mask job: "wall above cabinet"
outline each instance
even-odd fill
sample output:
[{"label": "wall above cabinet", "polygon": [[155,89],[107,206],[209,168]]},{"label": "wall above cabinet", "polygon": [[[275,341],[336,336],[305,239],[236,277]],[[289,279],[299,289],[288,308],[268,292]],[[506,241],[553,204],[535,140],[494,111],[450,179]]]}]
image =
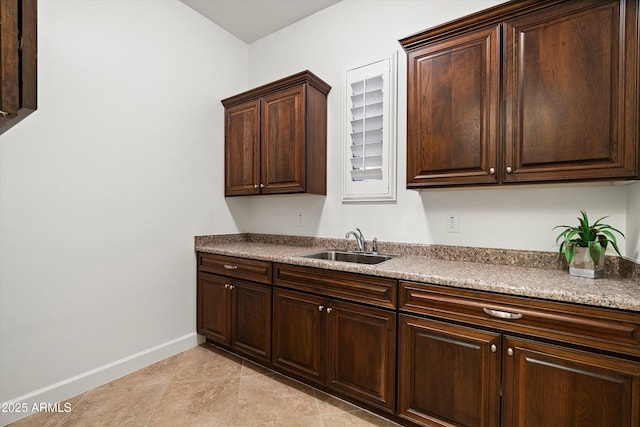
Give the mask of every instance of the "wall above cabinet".
[{"label": "wall above cabinet", "polygon": [[225,196],[306,193],[326,195],[327,101],[327,95],[332,87],[309,71],[304,71],[296,74],[225,99],[221,101],[225,108]]},{"label": "wall above cabinet", "polygon": [[506,3],[399,40],[408,56],[407,188],[421,188],[437,186],[637,179],[639,175],[640,152],[638,130],[639,103],[638,86],[639,67],[638,0],[525,1]]}]

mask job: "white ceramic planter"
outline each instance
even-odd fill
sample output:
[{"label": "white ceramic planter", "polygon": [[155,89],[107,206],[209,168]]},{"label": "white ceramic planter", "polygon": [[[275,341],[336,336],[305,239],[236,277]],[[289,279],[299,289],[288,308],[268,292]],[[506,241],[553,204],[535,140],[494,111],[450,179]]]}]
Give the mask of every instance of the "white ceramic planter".
[{"label": "white ceramic planter", "polygon": [[592,260],[588,248],[580,247],[575,247],[575,251],[573,260],[569,265],[569,271],[570,275],[575,276],[595,279],[604,277],[604,268],[605,258],[604,253],[596,263]]}]

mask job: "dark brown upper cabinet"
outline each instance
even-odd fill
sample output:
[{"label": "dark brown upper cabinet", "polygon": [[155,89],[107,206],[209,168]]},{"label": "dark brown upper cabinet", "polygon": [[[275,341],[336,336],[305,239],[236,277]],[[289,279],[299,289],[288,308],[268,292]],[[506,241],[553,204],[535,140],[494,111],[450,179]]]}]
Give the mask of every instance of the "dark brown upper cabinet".
[{"label": "dark brown upper cabinet", "polygon": [[499,70],[497,63],[499,47],[498,43],[499,29],[492,26],[452,37],[437,43],[430,43],[417,49],[408,51],[408,111],[407,184],[409,188],[430,185],[496,183],[499,177],[495,172],[498,161]]},{"label": "dark brown upper cabinet", "polygon": [[2,83],[0,91],[0,135],[34,111],[37,107],[37,0],[1,0],[0,5],[0,78]]},{"label": "dark brown upper cabinet", "polygon": [[509,2],[400,40],[408,56],[407,133],[407,188],[416,188],[436,186],[539,182],[635,179],[639,177],[640,152],[638,130],[639,103],[638,40],[639,0],[555,0],[539,1],[524,0]]},{"label": "dark brown upper cabinet", "polygon": [[326,194],[327,96],[331,87],[308,70],[223,100],[225,112],[225,196],[299,193]]}]

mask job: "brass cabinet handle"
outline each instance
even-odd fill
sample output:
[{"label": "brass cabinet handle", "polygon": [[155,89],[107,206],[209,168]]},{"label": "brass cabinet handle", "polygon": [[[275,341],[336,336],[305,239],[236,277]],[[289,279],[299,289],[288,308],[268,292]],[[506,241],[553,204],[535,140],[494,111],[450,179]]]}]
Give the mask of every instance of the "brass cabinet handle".
[{"label": "brass cabinet handle", "polygon": [[485,308],[483,308],[483,311],[487,314],[494,317],[504,319],[514,320],[519,319],[523,317],[523,315],[519,313],[512,313],[504,311],[496,310]]},{"label": "brass cabinet handle", "polygon": [[231,270],[237,270],[239,266],[233,265],[224,264],[224,269]]}]

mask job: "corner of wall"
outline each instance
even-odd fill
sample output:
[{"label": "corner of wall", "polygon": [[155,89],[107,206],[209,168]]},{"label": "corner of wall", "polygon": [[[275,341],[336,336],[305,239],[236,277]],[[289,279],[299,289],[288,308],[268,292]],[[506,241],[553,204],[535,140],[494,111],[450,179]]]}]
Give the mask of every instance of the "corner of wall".
[{"label": "corner of wall", "polygon": [[627,186],[627,200],[626,223],[625,253],[629,259],[631,259],[640,264],[640,182],[635,182]]}]

